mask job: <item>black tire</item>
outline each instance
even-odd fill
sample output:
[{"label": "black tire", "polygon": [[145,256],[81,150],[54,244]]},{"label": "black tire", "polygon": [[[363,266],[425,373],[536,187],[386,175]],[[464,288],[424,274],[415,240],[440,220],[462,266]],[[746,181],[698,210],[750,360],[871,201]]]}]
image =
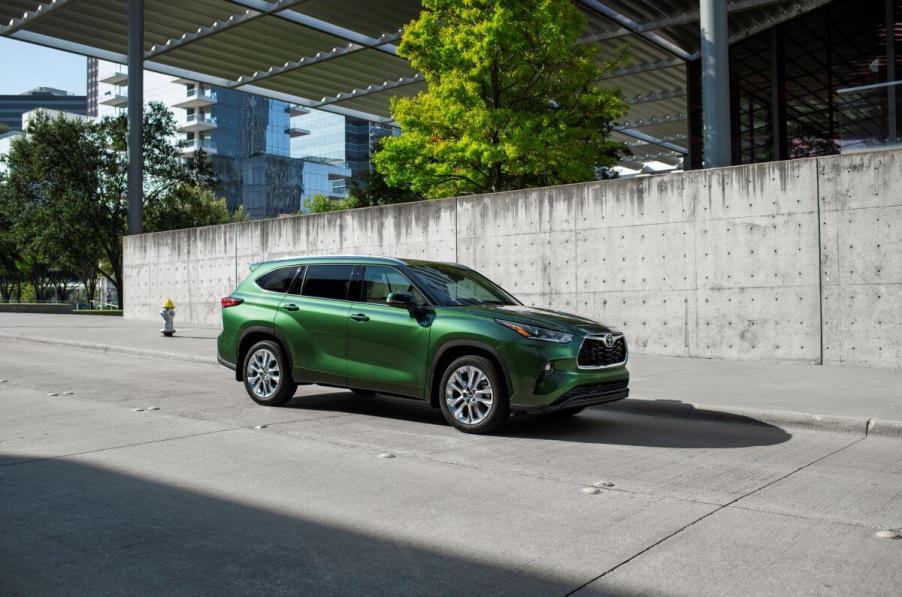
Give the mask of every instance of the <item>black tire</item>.
[{"label": "black tire", "polygon": [[361,396],[371,396],[375,394],[375,392],[370,390],[362,389],[351,388],[350,391],[355,394]]},{"label": "black tire", "polygon": [[550,416],[562,418],[574,416],[582,412],[586,407],[574,407],[576,408],[563,409],[549,413]]},{"label": "black tire", "polygon": [[[276,341],[265,340],[256,343],[250,347],[246,354],[242,365],[243,371],[244,386],[248,394],[256,403],[267,406],[280,406],[291,400],[295,393],[297,387],[291,376],[290,366],[282,348]],[[275,358],[278,365],[278,378],[272,389],[271,377],[263,382],[263,393],[259,394],[255,391],[256,379],[252,365],[252,359],[255,363],[258,371],[260,367],[258,353],[265,354],[261,351],[266,351]],[[267,371],[272,371],[272,367],[267,367]],[[271,393],[267,390],[273,389]],[[261,386],[257,386],[259,391]]]},{"label": "black tire", "polygon": [[[488,433],[495,430],[508,420],[510,413],[509,397],[507,393],[503,378],[493,363],[486,358],[473,355],[458,358],[448,365],[443,373],[438,391],[438,397],[441,410],[446,420],[453,426],[462,432],[479,434]],[[492,395],[491,404],[485,412],[479,411],[477,416],[472,418],[479,418],[478,422],[471,424],[457,417],[452,411],[446,396],[446,390],[450,377],[462,367],[472,367],[482,373],[491,385]],[[482,390],[487,388],[480,378],[479,383]],[[473,413],[467,406],[467,413]],[[482,408],[478,404],[472,408]],[[459,396],[455,393],[453,399]]]}]

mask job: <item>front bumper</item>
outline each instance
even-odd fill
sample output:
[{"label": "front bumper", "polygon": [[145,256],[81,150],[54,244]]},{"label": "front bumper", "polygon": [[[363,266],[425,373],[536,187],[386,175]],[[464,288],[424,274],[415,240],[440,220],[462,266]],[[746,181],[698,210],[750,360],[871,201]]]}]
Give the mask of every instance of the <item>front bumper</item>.
[{"label": "front bumper", "polygon": [[[599,368],[582,368],[576,365],[582,338],[574,338],[573,342],[565,344],[556,344],[526,341],[505,344],[498,350],[510,370],[511,390],[511,411],[538,413],[582,407],[624,399],[628,396],[629,373],[625,363]],[[542,373],[546,363],[552,363],[554,369],[549,373]]]},{"label": "front bumper", "polygon": [[617,401],[627,398],[629,394],[628,379],[619,381],[597,384],[588,384],[577,386],[564,394],[551,403],[543,406],[537,405],[512,405],[513,411],[533,414],[546,413],[585,407]]}]

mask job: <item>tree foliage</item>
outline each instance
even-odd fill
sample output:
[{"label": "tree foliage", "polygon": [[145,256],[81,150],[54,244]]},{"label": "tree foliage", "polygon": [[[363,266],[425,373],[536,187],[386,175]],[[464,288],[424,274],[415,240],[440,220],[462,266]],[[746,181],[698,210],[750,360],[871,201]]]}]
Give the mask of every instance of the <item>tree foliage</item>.
[{"label": "tree foliage", "polygon": [[[127,187],[127,122],[125,117],[108,118],[96,123],[39,115],[30,122],[27,136],[14,142],[6,159],[7,171],[0,183],[0,246],[0,264],[4,267],[13,262],[13,272],[33,285],[38,299],[52,290],[63,299],[73,279],[81,280],[90,291],[100,274],[109,278],[122,300],[122,237],[127,231],[128,200]],[[226,222],[231,219],[223,200],[216,198],[212,190],[214,184],[208,168],[184,163],[171,140],[176,132],[175,120],[167,108],[159,103],[149,103],[144,112],[144,195],[145,227],[148,232]]]},{"label": "tree foliage", "polygon": [[413,191],[431,198],[467,193],[494,191],[593,180],[595,167],[613,165],[626,147],[608,138],[613,123],[625,114],[625,104],[619,92],[598,86],[598,78],[618,61],[599,62],[594,44],[576,44],[586,20],[570,0],[422,0],[423,11],[405,30],[398,52],[425,76],[429,89],[412,97],[392,99],[392,114],[402,128],[402,136],[385,139],[383,149],[373,157],[375,165],[390,185],[408,185]]}]

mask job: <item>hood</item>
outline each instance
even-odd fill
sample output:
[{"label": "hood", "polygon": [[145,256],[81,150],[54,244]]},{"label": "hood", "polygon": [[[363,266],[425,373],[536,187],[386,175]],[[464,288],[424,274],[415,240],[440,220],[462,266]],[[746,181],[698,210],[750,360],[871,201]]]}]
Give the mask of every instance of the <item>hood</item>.
[{"label": "hood", "polygon": [[584,317],[563,312],[520,305],[475,305],[462,308],[470,312],[493,318],[528,324],[568,333],[604,333],[614,331],[608,327],[600,323]]}]

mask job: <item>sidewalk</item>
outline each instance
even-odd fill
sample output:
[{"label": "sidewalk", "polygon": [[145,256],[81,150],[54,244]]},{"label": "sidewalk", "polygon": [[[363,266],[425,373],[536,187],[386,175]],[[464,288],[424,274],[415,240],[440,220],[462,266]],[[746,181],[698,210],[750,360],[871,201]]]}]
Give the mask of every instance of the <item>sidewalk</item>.
[{"label": "sidewalk", "polygon": [[[672,416],[702,416],[706,413],[727,413],[772,423],[854,432],[876,431],[902,436],[902,370],[822,366],[775,362],[697,359],[644,355],[631,355],[631,400],[616,404],[616,408]],[[216,364],[216,328],[176,326],[177,332],[173,338],[165,338],[159,333],[160,322],[124,320],[117,317],[0,313],[0,342],[26,341],[76,347],[170,360]]]}]

